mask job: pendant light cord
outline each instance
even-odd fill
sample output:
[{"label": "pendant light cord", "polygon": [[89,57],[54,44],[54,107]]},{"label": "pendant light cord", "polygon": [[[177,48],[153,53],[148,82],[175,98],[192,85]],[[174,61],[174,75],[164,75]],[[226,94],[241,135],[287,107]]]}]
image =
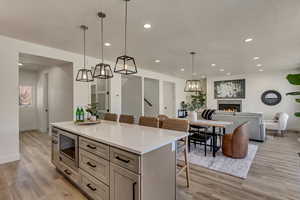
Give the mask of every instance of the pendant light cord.
[{"label": "pendant light cord", "polygon": [[103,23],[103,18],[101,18],[101,51],[102,63],[104,63],[104,53],[103,40],[103,36],[104,38],[103,33],[104,35],[103,27],[104,21]]},{"label": "pendant light cord", "polygon": [[197,53],[193,52],[190,52],[190,53],[192,56],[192,75],[194,75],[194,55]]},{"label": "pendant light cord", "polygon": [[127,4],[128,0],[125,0],[125,44],[124,55],[127,55],[127,9],[128,11]]},{"label": "pendant light cord", "polygon": [[86,38],[86,29],[87,28],[83,27],[83,34],[84,40],[83,44],[84,48],[84,70],[86,67],[86,55],[85,57],[86,51],[86,40],[85,42]]}]

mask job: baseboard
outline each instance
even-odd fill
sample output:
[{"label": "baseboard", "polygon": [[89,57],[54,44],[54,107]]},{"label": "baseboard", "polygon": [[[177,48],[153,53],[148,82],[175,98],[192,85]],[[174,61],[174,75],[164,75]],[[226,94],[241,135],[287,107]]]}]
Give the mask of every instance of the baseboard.
[{"label": "baseboard", "polygon": [[5,156],[1,156],[0,159],[0,164],[2,164],[16,161],[20,160],[20,155],[19,153],[17,154],[13,154]]}]

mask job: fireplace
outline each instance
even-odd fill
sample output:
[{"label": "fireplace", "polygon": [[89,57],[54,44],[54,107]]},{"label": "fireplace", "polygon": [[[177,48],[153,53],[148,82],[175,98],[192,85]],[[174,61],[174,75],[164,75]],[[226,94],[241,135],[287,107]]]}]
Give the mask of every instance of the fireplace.
[{"label": "fireplace", "polygon": [[240,100],[219,100],[218,103],[218,110],[226,112],[242,112],[242,101]]}]

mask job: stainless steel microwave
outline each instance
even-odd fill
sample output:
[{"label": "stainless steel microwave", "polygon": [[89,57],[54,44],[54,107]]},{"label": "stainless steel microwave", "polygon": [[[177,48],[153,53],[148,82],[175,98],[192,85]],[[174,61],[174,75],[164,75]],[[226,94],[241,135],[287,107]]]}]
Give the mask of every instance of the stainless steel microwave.
[{"label": "stainless steel microwave", "polygon": [[78,136],[74,134],[61,130],[59,130],[58,139],[59,146],[58,144],[59,150],[59,158],[63,163],[76,170],[77,169],[79,164],[78,151]]}]

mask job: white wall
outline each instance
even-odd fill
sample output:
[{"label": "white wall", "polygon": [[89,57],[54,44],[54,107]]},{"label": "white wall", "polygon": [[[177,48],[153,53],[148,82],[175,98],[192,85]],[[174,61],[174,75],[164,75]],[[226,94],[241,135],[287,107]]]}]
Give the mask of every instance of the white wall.
[{"label": "white wall", "polygon": [[61,66],[55,66],[49,67],[39,72],[38,77],[38,127],[41,132],[47,132],[47,119],[45,111],[44,98],[43,96],[45,88],[44,89],[45,79],[45,74],[48,74],[48,103],[49,123],[67,121],[73,120],[73,70],[73,66],[70,62],[70,64],[66,64]]},{"label": "white wall", "polygon": [[33,130],[37,130],[37,100],[36,95],[37,95],[36,91],[37,81],[37,72],[35,71],[26,70],[20,69],[19,72],[19,85],[22,86],[31,86],[32,88],[32,104],[27,106],[19,106],[19,125],[20,131]]},{"label": "white wall", "polygon": [[[262,112],[265,119],[272,119],[276,112],[286,112],[290,115],[290,119],[288,125],[288,129],[296,130],[300,130],[300,126],[299,125],[300,119],[295,117],[294,114],[295,111],[300,111],[300,104],[295,103],[295,97],[284,95],[288,92],[299,90],[299,86],[294,86],[290,84],[286,79],[286,75],[290,73],[299,73],[300,71],[283,71],[279,72],[267,72],[250,74],[244,75],[230,76],[208,77],[207,80],[207,98],[208,108],[213,108],[217,109],[217,101],[214,97],[214,81],[223,80],[242,79],[246,79],[246,98],[242,100],[242,112]],[[262,103],[261,98],[262,93],[267,90],[276,90],[281,93],[282,99],[281,103],[275,106],[268,106]]]},{"label": "white wall", "polygon": [[158,116],[159,112],[159,81],[154,79],[144,78],[144,98],[146,98],[152,105],[152,107],[150,107],[145,101],[144,104],[144,115],[147,116],[151,116],[155,117]]},{"label": "white wall", "polygon": [[[3,36],[0,36],[0,42],[1,46],[0,51],[0,89],[1,93],[0,108],[1,112],[0,119],[0,163],[12,161],[19,159],[19,127],[18,84],[19,80],[18,71],[18,67],[19,53],[23,53],[47,57],[55,59],[67,61],[73,63],[73,109],[80,105],[85,105],[89,103],[90,99],[90,95],[89,84],[75,81],[78,69],[83,65],[83,56],[78,54],[73,53],[32,43],[14,39]],[[176,86],[176,106],[179,107],[181,101],[185,100],[184,86],[185,82],[183,79],[176,78],[166,75],[146,70],[139,69],[138,75],[143,77],[154,78],[160,80],[160,113],[163,113],[163,107],[162,105],[163,99],[162,95],[163,93],[161,80],[174,82]],[[111,112],[121,113],[121,76],[116,73],[111,81]],[[88,57],[88,61],[89,65],[95,65],[98,63],[98,59]],[[110,64],[114,67],[114,62]]]}]

